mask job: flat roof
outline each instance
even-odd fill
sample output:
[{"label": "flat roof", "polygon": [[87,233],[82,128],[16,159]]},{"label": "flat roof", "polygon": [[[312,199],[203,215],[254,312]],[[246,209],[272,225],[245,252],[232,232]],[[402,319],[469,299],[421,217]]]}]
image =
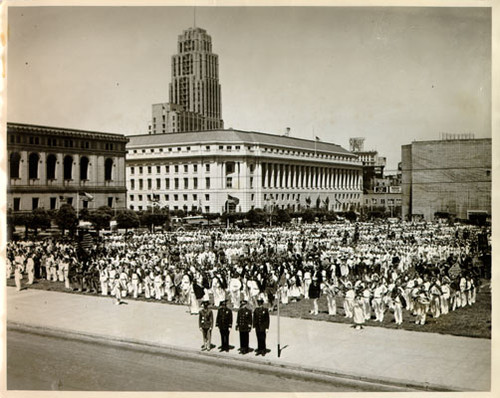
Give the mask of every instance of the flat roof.
[{"label": "flat roof", "polygon": [[166,145],[176,145],[216,143],[238,143],[253,144],[292,148],[299,150],[308,150],[341,154],[347,156],[357,157],[358,155],[348,151],[337,144],[317,140],[317,141],[281,135],[258,132],[229,129],[214,130],[178,133],[152,134],[136,135],[126,136],[130,139],[126,147],[146,147]]},{"label": "flat roof", "polygon": [[92,135],[96,138],[118,140],[128,142],[128,138],[123,134],[95,131],[67,128],[29,124],[8,122],[7,125],[7,131],[12,130],[10,129],[20,130],[28,132],[39,133],[65,134],[80,135]]}]

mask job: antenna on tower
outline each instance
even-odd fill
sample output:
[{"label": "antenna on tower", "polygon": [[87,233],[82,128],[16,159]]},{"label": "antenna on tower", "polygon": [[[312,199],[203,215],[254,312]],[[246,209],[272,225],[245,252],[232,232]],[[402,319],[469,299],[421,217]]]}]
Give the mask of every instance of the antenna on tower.
[{"label": "antenna on tower", "polygon": [[193,14],[194,22],[194,28],[196,28],[196,6],[195,6],[193,12],[194,10]]}]

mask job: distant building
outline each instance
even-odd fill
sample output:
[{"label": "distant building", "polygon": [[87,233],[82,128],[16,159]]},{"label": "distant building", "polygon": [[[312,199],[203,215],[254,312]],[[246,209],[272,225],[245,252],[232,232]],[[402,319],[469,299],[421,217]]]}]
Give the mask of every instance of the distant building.
[{"label": "distant building", "polygon": [[152,109],[152,121],[149,127],[149,134],[157,134],[181,132],[214,130],[223,128],[223,121],[221,115],[221,88],[219,82],[219,74],[218,55],[213,53],[211,38],[204,29],[194,27],[186,30],[178,38],[178,53],[172,56],[172,67],[171,82],[169,86],[169,103],[153,104]]},{"label": "distant building", "polygon": [[295,210],[318,207],[338,211],[360,208],[362,189],[362,168],[357,156],[336,144],[262,133],[233,130],[216,130],[175,134],[129,136],[130,141],[127,145],[127,178],[129,207],[134,210],[144,210],[152,206],[166,207],[170,210],[199,211],[205,213],[244,212],[258,208],[267,210],[282,209]]},{"label": "distant building", "polygon": [[432,141],[418,141],[402,146],[402,182],[403,204],[403,218],[423,218],[430,221],[438,214],[447,215],[461,219],[469,219],[478,215],[491,215],[491,202],[492,180],[491,174],[492,158],[492,139],[472,139],[468,137],[464,139],[459,136],[447,136],[448,139]]},{"label": "distant building", "polygon": [[8,184],[7,189],[7,206],[14,211],[31,211],[37,208],[57,209],[64,203],[69,203],[75,208],[95,208],[106,205],[113,208],[126,208],[125,161],[125,147],[128,140],[122,135],[98,132],[14,123],[7,123]]},{"label": "distant building", "polygon": [[363,169],[363,190],[365,194],[371,193],[376,185],[376,179],[383,179],[384,169],[386,165],[386,158],[379,156],[377,151],[373,150],[364,150],[364,142],[365,138],[361,137],[355,137],[349,139],[350,145],[350,151],[357,155],[362,163]]},{"label": "distant building", "polygon": [[378,211],[389,214],[394,217],[401,216],[402,199],[401,194],[401,185],[397,175],[384,176],[384,170],[386,163],[386,158],[379,156],[378,151],[374,150],[364,150],[364,137],[355,137],[349,139],[351,152],[357,155],[362,164],[363,176],[363,192],[362,207],[365,212]]}]

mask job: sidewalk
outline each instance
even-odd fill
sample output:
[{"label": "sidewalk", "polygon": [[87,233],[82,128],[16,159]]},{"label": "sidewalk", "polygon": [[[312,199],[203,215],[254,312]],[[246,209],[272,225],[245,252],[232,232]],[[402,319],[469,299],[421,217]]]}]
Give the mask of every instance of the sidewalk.
[{"label": "sidewalk", "polygon": [[[281,318],[280,322],[282,354],[277,358],[277,316],[272,316],[267,342],[270,353],[264,357],[249,354],[245,356],[239,355],[235,349],[228,353],[217,354],[244,361],[261,362],[365,379],[424,387],[462,391],[490,391],[491,340],[368,327],[362,330],[354,330],[349,325],[288,318]],[[199,351],[202,340],[198,327],[198,317],[189,315],[186,306],[169,305],[128,300],[126,305],[116,306],[111,298],[70,294],[37,290],[24,290],[17,293],[14,288],[7,287],[7,322],[95,335],[120,340],[174,347],[190,351]],[[233,323],[233,329],[230,335],[230,344],[239,347],[239,339]],[[220,346],[220,336],[217,329],[213,332],[212,343]],[[249,346],[256,348],[256,338],[252,331]]]}]

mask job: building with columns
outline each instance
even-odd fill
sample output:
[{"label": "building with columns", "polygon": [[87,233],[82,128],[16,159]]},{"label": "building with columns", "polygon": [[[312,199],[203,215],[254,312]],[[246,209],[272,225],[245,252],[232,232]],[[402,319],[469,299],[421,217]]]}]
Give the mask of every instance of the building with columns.
[{"label": "building with columns", "polygon": [[169,86],[169,103],[152,104],[152,120],[149,126],[149,134],[159,134],[177,132],[213,130],[223,128],[223,121],[221,115],[221,87],[219,83],[219,72],[218,55],[212,52],[212,40],[205,30],[197,27],[192,27],[183,31],[182,35],[178,35],[177,54],[172,55],[171,74],[171,82]]},{"label": "building with columns", "polygon": [[222,213],[226,211],[246,212],[255,208],[265,209],[276,208],[295,210],[320,207],[336,211],[359,209],[362,193],[362,166],[357,156],[336,144],[262,133],[229,129],[175,134],[143,135],[128,136],[126,163],[126,173],[129,209],[144,210],[154,204],[172,210],[195,211],[200,210],[204,213]]},{"label": "building with columns", "polygon": [[114,208],[126,208],[125,159],[125,148],[128,140],[122,135],[98,132],[14,123],[7,123],[8,182],[7,189],[7,207],[13,211],[31,211],[37,208],[57,209],[64,203],[69,203],[75,208],[97,208],[104,205]]}]

